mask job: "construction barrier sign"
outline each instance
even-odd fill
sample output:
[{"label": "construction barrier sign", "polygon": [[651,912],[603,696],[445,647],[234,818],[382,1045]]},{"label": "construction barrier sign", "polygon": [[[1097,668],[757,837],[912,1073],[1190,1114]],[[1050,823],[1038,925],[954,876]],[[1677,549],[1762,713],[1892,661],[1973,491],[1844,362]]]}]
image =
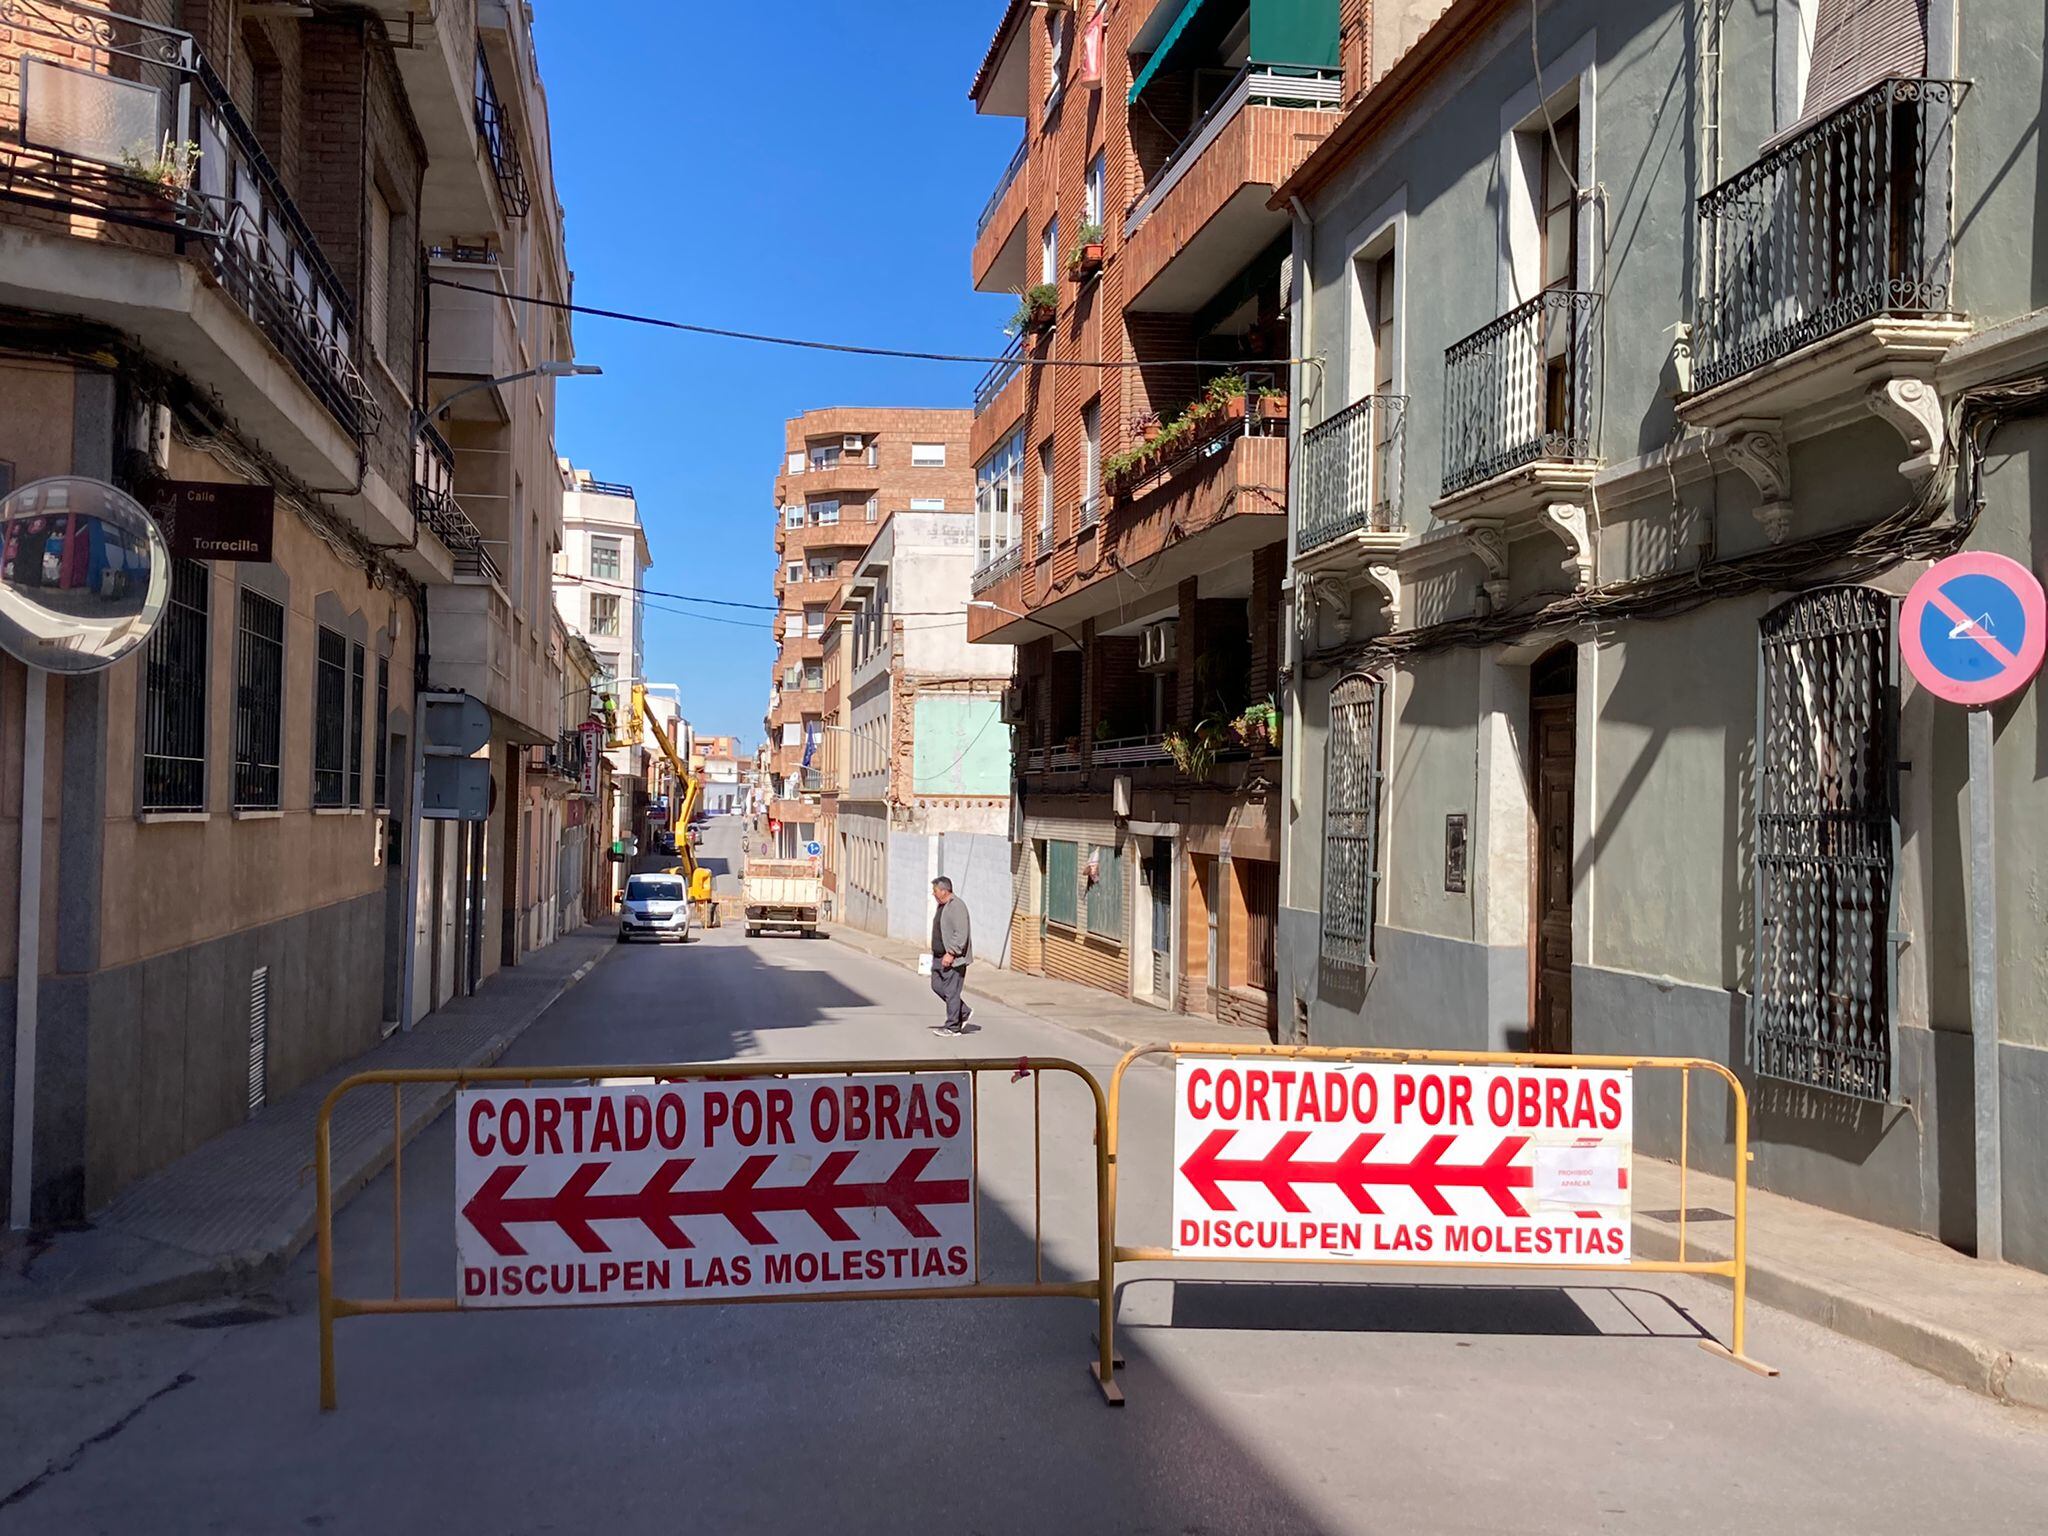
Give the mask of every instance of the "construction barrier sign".
[{"label": "construction barrier sign", "polygon": [[1183,1056],[1177,1059],[1174,1147],[1173,1253],[1176,1257],[1335,1260],[1351,1262],[1626,1265],[1630,1256],[1629,1179],[1633,1083],[1629,1071],[1532,1067],[1240,1060]]},{"label": "construction barrier sign", "polygon": [[807,1079],[803,1077],[465,1089],[457,1095],[457,1304],[467,1308],[552,1306],[945,1288],[966,1284],[976,1275],[971,1074],[952,1072]]}]

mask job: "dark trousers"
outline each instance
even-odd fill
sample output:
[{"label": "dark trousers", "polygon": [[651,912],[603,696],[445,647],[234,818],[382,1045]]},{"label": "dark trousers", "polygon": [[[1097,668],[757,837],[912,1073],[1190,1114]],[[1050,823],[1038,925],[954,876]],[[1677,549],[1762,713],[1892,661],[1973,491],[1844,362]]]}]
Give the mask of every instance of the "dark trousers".
[{"label": "dark trousers", "polygon": [[965,965],[956,965],[950,969],[943,966],[938,958],[934,957],[930,988],[946,1004],[946,1024],[957,1027],[963,1023],[967,1007],[964,999]]}]

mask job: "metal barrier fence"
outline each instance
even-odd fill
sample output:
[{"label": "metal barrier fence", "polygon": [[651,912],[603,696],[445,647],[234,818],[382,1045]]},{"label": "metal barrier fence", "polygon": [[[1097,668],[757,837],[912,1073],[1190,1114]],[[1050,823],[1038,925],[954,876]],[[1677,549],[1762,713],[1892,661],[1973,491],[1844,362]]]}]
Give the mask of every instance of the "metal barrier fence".
[{"label": "metal barrier fence", "polygon": [[[1115,1068],[1108,1093],[1108,1271],[1118,1264],[1257,1263],[1342,1263],[1367,1267],[1512,1268],[1718,1276],[1730,1280],[1733,1296],[1730,1343],[1701,1339],[1701,1348],[1768,1377],[1778,1371],[1746,1355],[1748,1100],[1740,1080],[1724,1065],[1707,1059],[1485,1052],[1384,1048],[1330,1048],[1198,1043],[1142,1045],[1124,1054]],[[1178,1253],[1171,1247],[1126,1245],[1116,1240],[1122,1093],[1125,1074],[1137,1060],[1156,1055],[1204,1060],[1271,1060],[1333,1065],[1351,1064],[1539,1068],[1568,1071],[1656,1071],[1676,1073],[1680,1080],[1680,1147],[1677,1258],[1670,1260],[1638,1260],[1599,1263],[1546,1258],[1524,1263],[1475,1258],[1381,1258],[1232,1255],[1226,1258]],[[1726,1260],[1687,1258],[1687,1191],[1690,1145],[1690,1084],[1694,1071],[1725,1081],[1731,1097],[1735,1172],[1732,1252]],[[1320,1177],[1333,1182],[1347,1166],[1355,1171],[1372,1148],[1371,1144],[1333,1162],[1310,1165]],[[1264,1162],[1233,1163],[1227,1177],[1245,1183],[1261,1183],[1271,1171]],[[1480,1169],[1445,1169],[1468,1185],[1479,1182]],[[1101,1354],[1111,1366],[1122,1363],[1106,1343]],[[1282,1139],[1287,1161],[1301,1143]],[[1297,1191],[1290,1191],[1296,1204],[1283,1208],[1306,1212]],[[1442,1147],[1423,1153],[1423,1162],[1442,1155]],[[1106,1331],[1114,1321],[1106,1310],[1103,1322]]]},{"label": "metal barrier fence", "polygon": [[[316,1127],[316,1208],[321,1408],[336,1407],[334,1323],[343,1317],[455,1312],[464,1308],[456,1295],[407,1295],[403,1283],[403,1092],[408,1085],[451,1085],[459,1089],[532,1087],[538,1084],[682,1084],[730,1081],[852,1078],[861,1075],[967,1074],[970,1086],[972,1242],[972,1278],[964,1283],[918,1288],[848,1289],[764,1294],[649,1297],[615,1304],[662,1306],[767,1302],[1054,1297],[1092,1299],[1098,1308],[1097,1355],[1089,1369],[1107,1403],[1122,1405],[1112,1365],[1113,1277],[1109,1149],[1112,1139],[1104,1092],[1094,1075],[1072,1061],[1054,1058],[968,1059],[897,1061],[774,1062],[386,1070],[356,1074],[334,1087],[321,1106]],[[388,1085],[392,1095],[392,1273],[390,1297],[343,1297],[335,1294],[332,1117],[338,1101],[351,1092]],[[1032,1091],[1033,1279],[1029,1282],[985,1282],[981,1274],[979,1161],[981,1077],[999,1071],[1014,1082],[1028,1075]],[[1070,1075],[1086,1085],[1093,1105],[1097,1274],[1092,1279],[1046,1280],[1043,1255],[1042,1084],[1046,1072]],[[635,1218],[650,1226],[674,1225],[658,1215]],[[600,1202],[620,1197],[592,1195],[586,1184],[580,1196]],[[864,1203],[889,1205],[887,1189]],[[588,1219],[616,1219],[607,1205],[595,1216]],[[694,1193],[669,1189],[672,1200]]]}]

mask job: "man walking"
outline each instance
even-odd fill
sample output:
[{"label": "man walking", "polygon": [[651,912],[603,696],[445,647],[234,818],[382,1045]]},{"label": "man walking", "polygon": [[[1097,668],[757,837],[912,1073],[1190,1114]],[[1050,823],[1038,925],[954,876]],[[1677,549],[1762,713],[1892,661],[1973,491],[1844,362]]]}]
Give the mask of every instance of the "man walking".
[{"label": "man walking", "polygon": [[931,883],[936,906],[931,933],[932,970],[931,990],[946,1003],[946,1022],[932,1029],[932,1033],[955,1037],[965,1034],[972,1011],[963,998],[966,970],[972,959],[970,919],[966,903],[957,897],[949,878],[941,875]]}]

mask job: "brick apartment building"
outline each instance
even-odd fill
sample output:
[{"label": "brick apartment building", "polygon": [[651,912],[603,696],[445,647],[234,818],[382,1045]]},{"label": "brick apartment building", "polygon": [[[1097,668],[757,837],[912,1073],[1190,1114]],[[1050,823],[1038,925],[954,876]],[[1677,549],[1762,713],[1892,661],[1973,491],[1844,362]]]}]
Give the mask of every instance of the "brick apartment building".
[{"label": "brick apartment building", "polygon": [[896,511],[960,511],[972,505],[973,485],[967,457],[971,413],[964,409],[834,407],[805,412],[785,422],[785,456],[775,479],[774,594],[778,643],[764,725],[768,754],[768,814],[778,825],[777,851],[793,857],[820,832],[818,796],[824,779],[819,752],[826,710],[823,668],[826,614],[886,515]]},{"label": "brick apartment building", "polygon": [[[1277,739],[1266,706],[1276,693],[1289,486],[1286,414],[1301,382],[1269,360],[1286,358],[1290,219],[1268,206],[1273,190],[1329,130],[1344,92],[1339,34],[1354,35],[1359,20],[1335,0],[1218,0],[1052,9],[1009,3],[969,93],[978,112],[1022,119],[1023,140],[983,212],[972,257],[975,288],[1021,295],[1013,354],[977,390],[973,435],[979,551],[970,621],[973,639],[1018,647],[1012,704],[1025,833],[1015,852],[1014,963],[1190,1012],[1272,1029],[1282,796]],[[1130,367],[1038,367],[1036,363],[1098,359]]]},{"label": "brick apartment building", "polygon": [[[528,771],[527,745],[556,741],[565,661],[536,548],[557,540],[548,381],[467,395],[442,434],[427,413],[471,381],[570,356],[566,325],[501,303],[464,319],[421,280],[428,246],[461,244],[479,281],[494,281],[499,251],[519,253],[506,283],[567,292],[541,93],[523,7],[494,0],[294,8],[221,0],[40,1],[0,8],[0,495],[59,475],[115,484],[166,521],[195,482],[274,494],[267,557],[172,560],[167,611],[145,648],[102,672],[59,678],[0,661],[0,780],[20,787],[27,706],[44,704],[51,770],[42,780],[51,874],[27,914],[12,852],[1,885],[0,1178],[41,1223],[79,1218],[137,1179],[441,1004],[521,948],[514,917],[552,892],[557,863],[522,860],[521,807],[560,785]],[[493,822],[419,824],[412,801],[415,685],[470,687],[500,720]],[[33,1040],[34,1082],[21,1085],[32,1156],[13,1165],[16,1046]],[[21,795],[0,810],[0,848],[20,849]],[[17,954],[25,915],[41,951]]]}]

